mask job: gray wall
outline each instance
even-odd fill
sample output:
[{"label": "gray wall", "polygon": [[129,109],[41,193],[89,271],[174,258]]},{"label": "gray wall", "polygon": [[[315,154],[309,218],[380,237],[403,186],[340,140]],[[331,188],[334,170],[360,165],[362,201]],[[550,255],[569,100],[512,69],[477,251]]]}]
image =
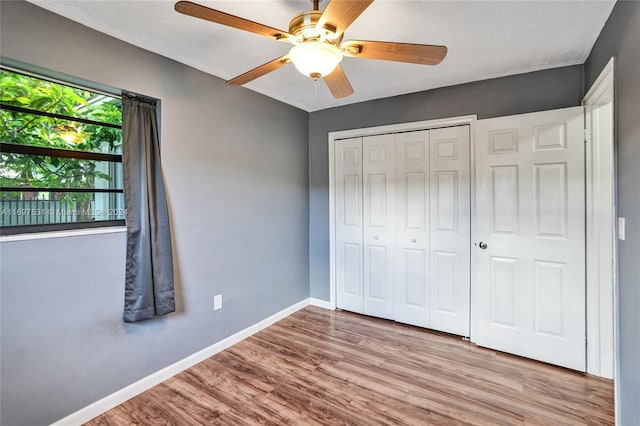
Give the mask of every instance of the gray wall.
[{"label": "gray wall", "polygon": [[[1,243],[1,425],[40,425],[52,422],[309,296],[308,275],[308,113],[244,89],[227,86],[223,81],[82,26],[24,2],[1,1],[0,46],[3,57],[162,99],[162,157],[172,218],[179,311],[164,319],[135,324],[122,324],[124,249],[124,233]],[[213,296],[223,292],[224,308],[213,312]]]},{"label": "gray wall", "polygon": [[333,131],[475,114],[480,118],[486,118],[560,108],[580,105],[583,93],[583,66],[572,66],[488,80],[355,104],[311,113],[309,123],[309,143],[310,235],[309,248],[310,270],[310,297],[329,300],[329,214],[328,133]]},{"label": "gray wall", "polygon": [[610,58],[615,55],[615,109],[616,119],[617,179],[618,215],[626,218],[626,241],[619,241],[618,327],[619,357],[617,365],[619,374],[617,378],[619,425],[640,425],[640,152],[640,2],[619,1],[614,8],[585,65],[585,86],[587,91]]}]

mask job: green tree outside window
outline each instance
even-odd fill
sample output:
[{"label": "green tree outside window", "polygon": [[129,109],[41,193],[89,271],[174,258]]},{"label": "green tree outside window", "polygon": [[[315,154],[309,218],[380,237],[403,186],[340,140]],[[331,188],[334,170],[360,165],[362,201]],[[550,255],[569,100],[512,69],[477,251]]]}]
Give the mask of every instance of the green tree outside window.
[{"label": "green tree outside window", "polygon": [[[121,131],[119,127],[122,123],[121,103],[119,99],[94,92],[2,69],[0,75],[0,142],[7,144],[121,155]],[[64,188],[100,188],[121,189],[121,168],[119,164],[87,159],[67,158],[51,155],[42,155],[6,152],[0,153],[0,186],[7,188],[42,188],[42,192],[26,191],[3,191],[0,195],[0,202],[7,200],[33,200],[42,197],[63,201],[67,208],[89,213],[96,194],[92,192],[55,192]],[[80,214],[76,221],[99,220],[89,214]],[[46,116],[39,113],[57,114],[66,118]],[[98,123],[88,123],[74,120],[74,118],[89,120]]]}]

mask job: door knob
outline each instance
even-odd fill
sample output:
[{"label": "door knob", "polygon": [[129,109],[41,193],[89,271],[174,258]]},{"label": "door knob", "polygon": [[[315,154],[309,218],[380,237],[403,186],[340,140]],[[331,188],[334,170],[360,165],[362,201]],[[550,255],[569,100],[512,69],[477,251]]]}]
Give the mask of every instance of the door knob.
[{"label": "door knob", "polygon": [[374,239],[377,240],[379,239],[379,236],[375,235],[377,236],[374,236]]},{"label": "door knob", "polygon": [[415,243],[418,241],[414,238],[413,238],[410,240],[414,243]]},{"label": "door knob", "polygon": [[485,248],[486,250],[488,246],[487,242],[483,241],[480,241],[479,243],[479,247],[484,250]]}]

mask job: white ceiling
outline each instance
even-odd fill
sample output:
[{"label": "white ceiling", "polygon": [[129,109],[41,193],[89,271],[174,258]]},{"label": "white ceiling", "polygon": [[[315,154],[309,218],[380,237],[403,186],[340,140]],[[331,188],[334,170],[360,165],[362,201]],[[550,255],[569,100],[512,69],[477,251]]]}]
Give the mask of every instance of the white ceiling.
[{"label": "white ceiling", "polygon": [[[245,85],[250,89],[308,111],[501,76],[584,63],[616,0],[588,1],[579,0],[569,1],[423,1],[377,0],[346,30],[345,39],[379,40],[444,45],[448,46],[448,56],[437,67],[363,59],[345,58],[342,65],[355,91],[353,96],[334,100],[323,81],[317,83],[317,92],[312,80],[297,72],[293,64],[282,68]],[[291,46],[250,33],[179,14],[173,10],[174,1],[160,0],[127,1],[105,0],[28,0],[35,4],[117,38],[227,80],[286,53]],[[192,0],[203,5],[287,31],[289,21],[295,14],[312,8],[311,0],[214,1]],[[321,9],[326,6],[326,1],[321,1]]]}]

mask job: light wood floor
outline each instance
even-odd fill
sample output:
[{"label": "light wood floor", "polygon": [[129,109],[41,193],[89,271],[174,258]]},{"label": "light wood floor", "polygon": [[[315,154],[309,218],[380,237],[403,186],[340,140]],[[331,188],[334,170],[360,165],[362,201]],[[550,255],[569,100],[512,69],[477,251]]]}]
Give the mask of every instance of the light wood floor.
[{"label": "light wood floor", "polygon": [[477,347],[456,337],[340,311],[334,312],[312,307],[308,307],[126,402],[88,423],[88,425],[186,425],[207,424],[240,425],[263,424],[325,425],[329,424],[380,425],[486,425],[490,424],[515,425],[613,424],[613,385],[610,381]]}]

